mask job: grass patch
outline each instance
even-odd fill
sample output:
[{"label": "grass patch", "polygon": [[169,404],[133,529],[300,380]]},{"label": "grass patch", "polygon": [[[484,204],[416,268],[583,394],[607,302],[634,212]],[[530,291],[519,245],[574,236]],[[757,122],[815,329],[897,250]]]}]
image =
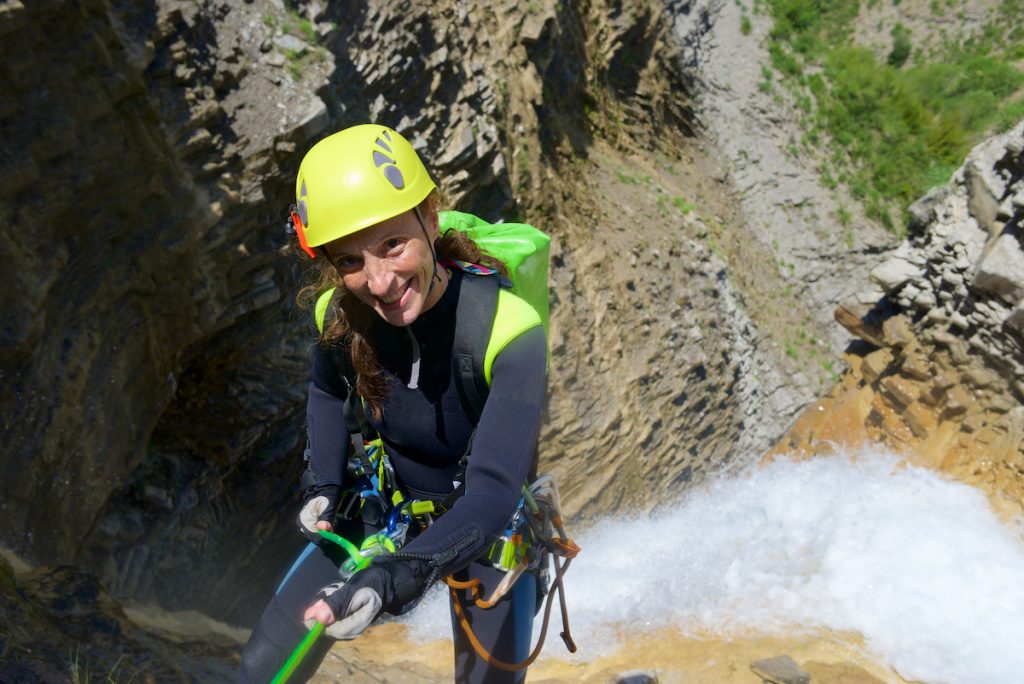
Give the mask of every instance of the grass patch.
[{"label": "grass patch", "polygon": [[[864,207],[865,213],[898,233],[906,221],[906,207],[935,184],[945,183],[972,146],[991,133],[1007,129],[1024,116],[1024,75],[1019,64],[1024,51],[1024,33],[1020,29],[1024,5],[1007,0],[994,21],[971,39],[948,38],[930,57],[915,51],[910,31],[898,23],[891,28],[893,47],[885,61],[879,61],[871,51],[850,42],[851,26],[860,4],[847,0],[766,0],[774,19],[768,47],[772,66],[794,93],[801,110],[808,143],[825,133],[833,144],[829,177],[845,183]],[[770,89],[770,74],[763,75],[762,90]]]},{"label": "grass patch", "polygon": [[691,204],[684,198],[680,196],[672,197],[672,204],[684,215],[688,214],[696,209],[696,205]]}]

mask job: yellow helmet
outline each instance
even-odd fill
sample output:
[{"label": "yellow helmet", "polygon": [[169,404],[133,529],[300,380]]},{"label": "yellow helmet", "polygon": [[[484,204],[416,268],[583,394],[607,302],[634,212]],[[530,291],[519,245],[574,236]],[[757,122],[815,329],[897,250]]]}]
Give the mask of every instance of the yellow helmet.
[{"label": "yellow helmet", "polygon": [[310,149],[301,162],[296,181],[296,204],[290,213],[302,248],[315,259],[314,248],[364,229],[416,207],[436,187],[419,157],[409,142],[394,130],[382,125],[364,124],[348,128],[324,138]]}]

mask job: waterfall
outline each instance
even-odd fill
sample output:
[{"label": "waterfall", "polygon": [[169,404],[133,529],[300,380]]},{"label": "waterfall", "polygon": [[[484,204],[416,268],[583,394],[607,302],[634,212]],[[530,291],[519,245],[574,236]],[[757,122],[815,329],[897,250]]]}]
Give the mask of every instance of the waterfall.
[{"label": "waterfall", "polygon": [[[911,466],[889,453],[874,449],[801,461],[783,459],[708,483],[648,516],[611,515],[576,536],[584,551],[573,564],[567,583],[572,625],[582,659],[621,649],[621,634],[673,627],[683,635],[788,634],[825,630],[859,633],[868,652],[908,679],[930,682],[1018,682],[1024,669],[1024,524],[1000,522],[983,493],[930,470]],[[444,594],[438,591],[408,619],[414,638],[428,640],[450,631]],[[544,650],[548,657],[563,657],[556,638]]]}]

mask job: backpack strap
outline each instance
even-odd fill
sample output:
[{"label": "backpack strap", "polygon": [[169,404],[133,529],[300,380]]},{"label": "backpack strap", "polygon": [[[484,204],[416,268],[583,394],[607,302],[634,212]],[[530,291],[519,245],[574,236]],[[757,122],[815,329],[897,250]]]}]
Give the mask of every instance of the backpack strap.
[{"label": "backpack strap", "polygon": [[456,310],[456,322],[453,345],[453,359],[460,397],[475,423],[479,420],[484,404],[489,393],[489,385],[485,371],[485,359],[491,331],[494,323],[499,294],[499,278],[492,276],[475,276],[469,273],[462,281],[460,294]]},{"label": "backpack strap", "polygon": [[336,289],[332,287],[319,295],[316,301],[314,309],[315,322],[318,330],[322,336],[324,327],[327,310]]},{"label": "backpack strap", "polygon": [[[356,391],[356,373],[351,361],[348,337],[338,343],[328,346],[328,355],[338,372],[347,389],[347,397],[343,406],[343,418],[353,449],[354,459],[367,473],[373,469],[364,445],[364,437],[369,434],[369,426],[361,400]],[[315,308],[315,317],[318,330],[322,333],[327,309],[336,288],[332,288],[318,296]],[[350,459],[350,467],[355,463]]]},{"label": "backpack strap", "polygon": [[494,318],[483,361],[484,377],[487,387],[491,385],[493,364],[496,358],[509,343],[528,330],[543,325],[541,316],[527,301],[503,286],[498,293]]}]

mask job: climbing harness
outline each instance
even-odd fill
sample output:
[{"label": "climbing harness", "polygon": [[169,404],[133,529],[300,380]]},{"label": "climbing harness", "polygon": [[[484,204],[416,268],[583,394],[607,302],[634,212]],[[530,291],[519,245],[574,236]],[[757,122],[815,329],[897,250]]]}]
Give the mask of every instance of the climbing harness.
[{"label": "climbing harness", "polygon": [[[505,533],[489,550],[487,557],[496,568],[506,570],[506,574],[487,598],[483,598],[480,580],[475,578],[465,582],[456,580],[451,575],[445,578],[457,619],[477,655],[487,663],[501,670],[513,672],[525,669],[538,657],[545,642],[555,591],[559,597],[563,630],[560,635],[569,653],[575,653],[577,648],[570,634],[564,584],[564,576],[572,560],[581,549],[566,533],[562,519],[557,488],[551,476],[542,476],[528,487],[524,484],[522,502],[513,515]],[[475,634],[462,606],[458,591],[468,590],[475,605],[483,609],[493,608],[512,587],[522,574],[528,570],[537,572],[541,577],[537,579],[547,594],[541,631],[536,645],[528,657],[519,663],[507,663],[496,658],[484,647]],[[554,568],[555,579],[548,589],[545,576],[549,562]]]}]

